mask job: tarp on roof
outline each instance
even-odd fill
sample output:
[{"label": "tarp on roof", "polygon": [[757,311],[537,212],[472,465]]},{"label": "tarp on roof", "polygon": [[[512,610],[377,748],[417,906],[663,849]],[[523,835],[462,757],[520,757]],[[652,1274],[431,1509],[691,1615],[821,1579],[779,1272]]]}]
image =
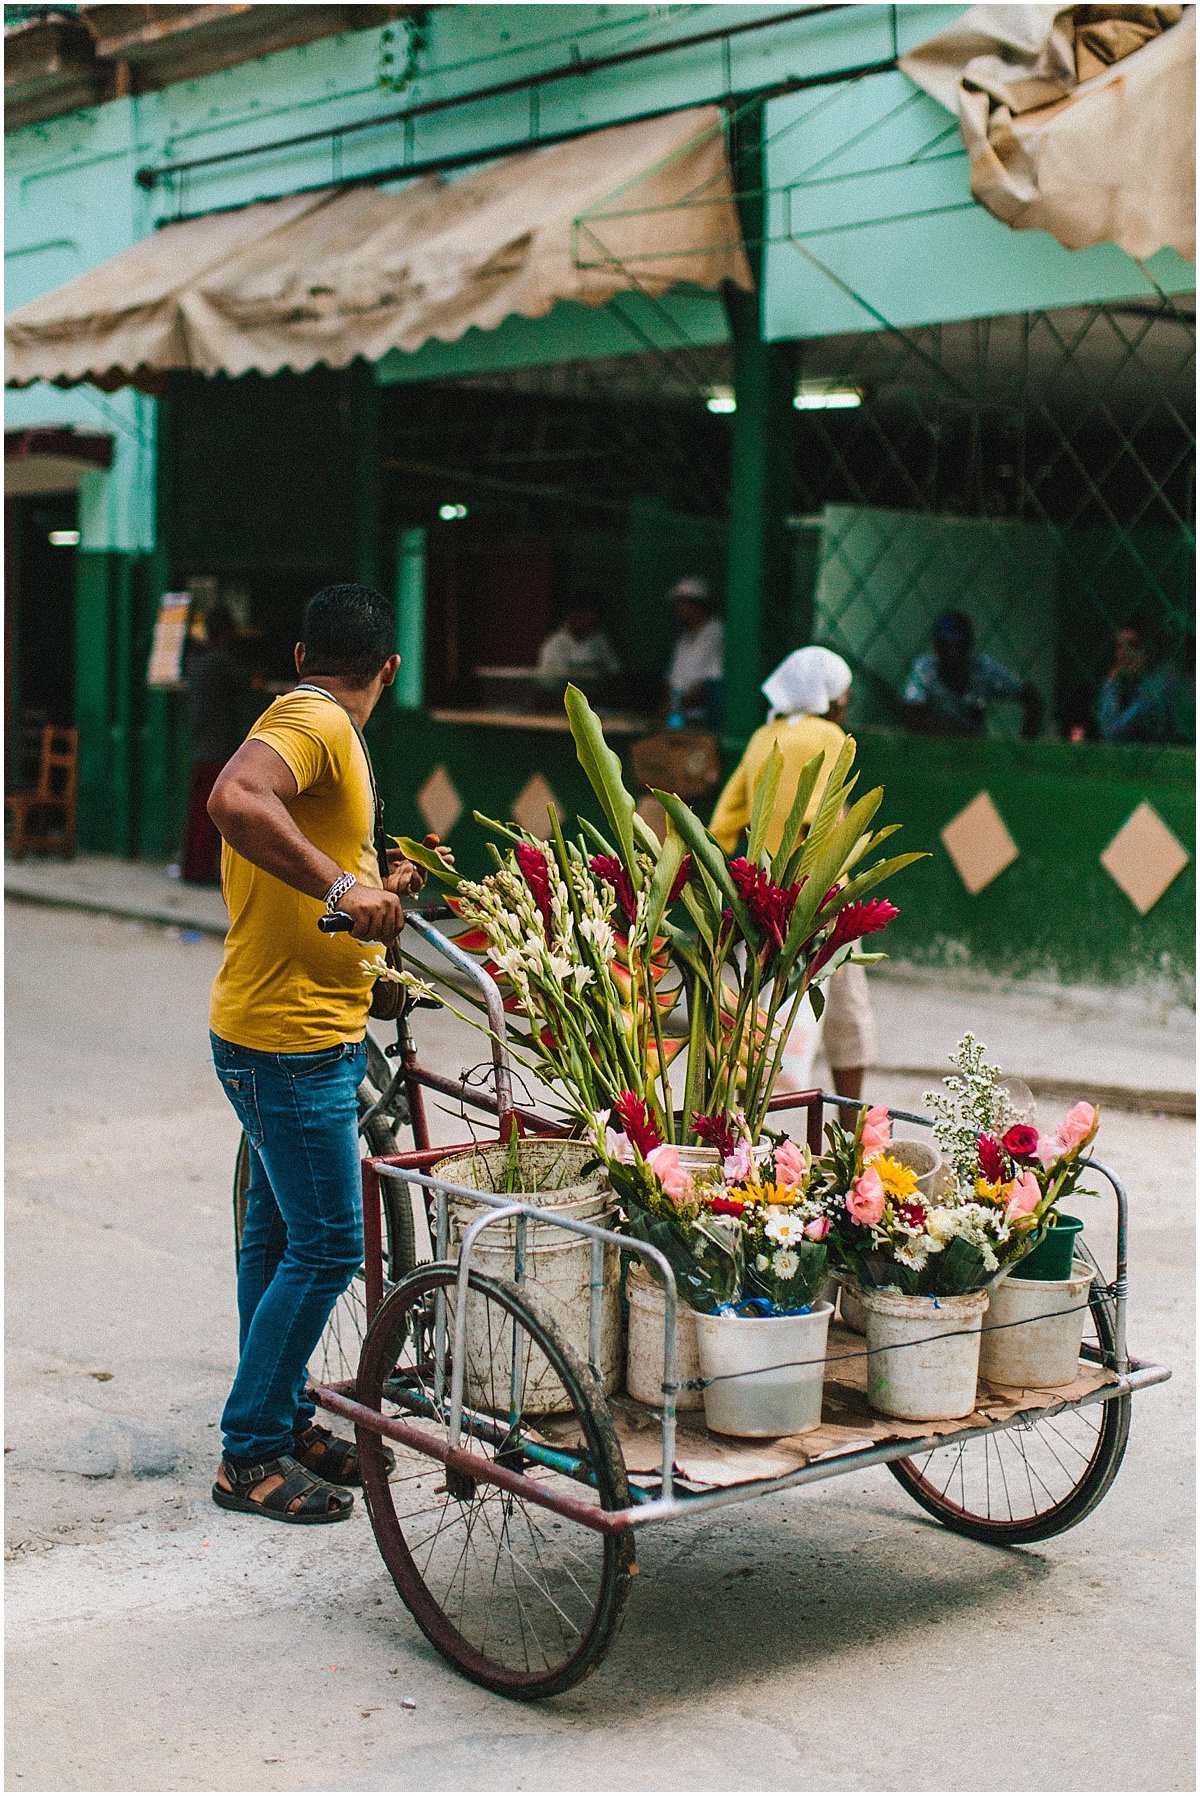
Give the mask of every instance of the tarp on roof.
[{"label": "tarp on roof", "polygon": [[1046,231],[1071,250],[1110,240],[1141,261],[1167,246],[1188,259],[1195,259],[1195,7],[1180,6],[1004,4],[976,6],[900,60],[904,72],[959,118],[970,161],[970,190],[985,207],[1015,229]]},{"label": "tarp on roof", "polygon": [[233,375],[378,360],[391,350],[413,351],[430,338],[454,342],[469,328],[492,329],[510,314],[539,318],[564,298],[598,306],[631,287],[655,297],[676,283],[753,286],[741,235],[720,110],[711,106],[591,133],[563,144],[519,153],[452,181],[430,174],[392,192],[366,185],[297,195],[171,224],[70,283],[11,313],[5,325],[7,383],[94,381],[107,387],[177,369]]}]

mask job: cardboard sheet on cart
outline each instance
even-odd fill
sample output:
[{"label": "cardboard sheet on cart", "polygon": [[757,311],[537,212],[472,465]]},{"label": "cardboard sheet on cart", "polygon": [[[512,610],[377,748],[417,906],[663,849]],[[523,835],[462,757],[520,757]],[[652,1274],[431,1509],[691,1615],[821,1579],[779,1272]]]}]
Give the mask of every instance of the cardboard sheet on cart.
[{"label": "cardboard sheet on cart", "polygon": [[1048,4],[975,5],[900,60],[904,73],[958,117],[970,162],[970,188],[977,200],[1014,229],[1047,231],[1070,250],[1110,241],[1142,261],[1166,246],[1195,260],[1195,10],[1193,5],[1077,7]]},{"label": "cardboard sheet on cart", "polygon": [[[1052,1389],[1028,1389],[979,1383],[976,1410],[963,1420],[909,1423],[878,1415],[866,1404],[866,1361],[863,1338],[836,1325],[830,1329],[821,1427],[803,1434],[762,1441],[736,1441],[707,1432],[701,1412],[684,1412],[678,1416],[676,1467],[684,1485],[697,1490],[739,1482],[780,1477],[821,1459],[896,1440],[946,1436],[1010,1419],[1021,1411],[1041,1410],[1076,1401],[1120,1379],[1101,1368],[1083,1368],[1073,1385]],[[655,1412],[627,1398],[617,1398],[611,1403],[629,1474],[653,1474],[661,1466],[661,1432]]]},{"label": "cardboard sheet on cart", "polygon": [[677,283],[753,286],[742,241],[720,110],[709,106],[589,133],[566,143],[525,151],[455,179],[429,174],[396,187],[362,186],[300,194],[170,224],[89,273],[11,313],[6,322],[7,383],[92,381],[109,388],[139,379],[146,385],[173,369],[236,375],[378,360],[393,349],[413,352],[430,337],[454,342],[472,327],[489,331],[511,314],[538,319],[562,299],[598,305],[631,288],[656,297]]}]

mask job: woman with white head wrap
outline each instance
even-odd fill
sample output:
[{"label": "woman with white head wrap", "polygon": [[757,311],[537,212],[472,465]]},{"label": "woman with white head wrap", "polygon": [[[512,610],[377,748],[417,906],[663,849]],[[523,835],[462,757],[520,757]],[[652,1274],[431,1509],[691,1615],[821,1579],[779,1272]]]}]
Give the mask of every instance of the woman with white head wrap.
[{"label": "woman with white head wrap", "polygon": [[[778,845],[794,797],[800,772],[817,754],[824,754],[823,766],[806,811],[806,823],[811,823],[845,736],[841,726],[849,699],[853,671],[845,660],[830,649],[811,645],[791,653],[761,686],[771,708],[769,721],[754,733],[739,764],[718,801],[709,828],[726,853],[732,852],[750,819],[753,788],[760,770],[777,746],[784,763],[766,840],[772,852]],[[789,1038],[778,1088],[806,1090],[812,1085],[812,1064],[823,1032],[836,1090],[845,1097],[861,1097],[863,1072],[876,1056],[875,1028],[864,969],[847,965],[826,982],[826,1009],[819,1025],[806,999]]]}]

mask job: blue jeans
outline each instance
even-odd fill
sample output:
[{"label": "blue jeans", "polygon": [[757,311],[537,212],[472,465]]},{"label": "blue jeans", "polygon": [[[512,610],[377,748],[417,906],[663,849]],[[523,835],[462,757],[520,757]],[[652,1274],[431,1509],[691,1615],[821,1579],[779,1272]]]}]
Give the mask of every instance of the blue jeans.
[{"label": "blue jeans", "polygon": [[362,1264],[361,1167],[357,1123],[357,1089],[365,1074],[365,1042],[300,1054],[274,1054],[241,1047],[211,1035],[216,1073],[249,1140],[251,1172],[238,1269],[239,1367],[221,1420],[226,1455],[253,1463],[292,1451],[294,1431],[308,1426],[315,1408],[307,1396],[307,1364],[336,1302]]}]

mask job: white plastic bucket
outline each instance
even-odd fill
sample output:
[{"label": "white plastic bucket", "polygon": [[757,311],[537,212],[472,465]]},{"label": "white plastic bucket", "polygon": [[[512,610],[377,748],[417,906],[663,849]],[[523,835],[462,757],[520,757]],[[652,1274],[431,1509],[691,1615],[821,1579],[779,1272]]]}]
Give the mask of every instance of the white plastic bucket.
[{"label": "white plastic bucket", "polygon": [[[718,1149],[704,1145],[685,1145],[678,1148],[680,1167],[691,1175],[719,1172],[722,1164],[722,1157]],[[766,1142],[754,1146],[750,1152],[755,1165],[761,1166],[771,1155],[773,1144]]]},{"label": "white plastic bucket", "polygon": [[925,1197],[932,1197],[935,1193],[935,1185],[942,1166],[942,1155],[932,1144],[921,1140],[901,1138],[893,1141],[887,1153],[914,1173],[918,1188]]},{"label": "white plastic bucket", "polygon": [[[633,1399],[658,1409],[662,1405],[665,1299],[658,1279],[635,1260],[630,1263],[627,1284],[629,1315],[626,1374],[626,1390]],[[701,1377],[695,1314],[681,1299],[677,1307],[676,1352],[676,1381],[682,1384]],[[702,1409],[704,1396],[697,1390],[680,1389],[676,1396],[676,1411]]]},{"label": "white plastic bucket", "polygon": [[766,1317],[695,1314],[702,1377],[718,1381],[705,1387],[703,1399],[707,1427],[715,1432],[742,1438],[778,1437],[814,1428],[820,1424],[827,1334],[833,1306],[819,1303],[809,1314]]},{"label": "white plastic bucket", "polygon": [[[541,1188],[514,1192],[513,1199],[546,1209],[548,1222],[527,1221],[523,1278],[534,1288],[565,1340],[586,1364],[589,1358],[591,1275],[591,1241],[552,1226],[548,1218],[557,1215],[607,1228],[612,1222],[612,1195],[603,1166],[585,1175],[581,1169],[597,1157],[590,1144],[532,1139],[519,1142],[518,1161],[522,1184]],[[467,1404],[486,1407],[495,1391],[508,1392],[512,1337],[507,1329],[499,1342],[487,1341],[487,1307],[473,1303],[468,1315],[468,1352],[464,1391]],[[601,1300],[600,1377],[606,1395],[618,1389],[622,1372],[619,1250],[606,1245],[603,1256],[603,1292]],[[502,1195],[509,1150],[506,1146],[488,1146],[438,1162],[432,1176],[494,1195]],[[509,1219],[484,1230],[472,1249],[471,1266],[483,1275],[513,1280],[517,1219]],[[567,1402],[561,1383],[540,1351],[530,1353],[519,1404],[526,1413],[549,1413]],[[450,1250],[456,1258],[464,1234],[484,1210],[465,1199],[449,1200]]]},{"label": "white plastic bucket", "polygon": [[954,1297],[907,1296],[896,1291],[859,1288],[858,1294],[866,1312],[866,1337],[868,1356],[868,1399],[871,1407],[883,1414],[914,1421],[962,1418],[975,1407],[982,1319],[990,1298],[987,1290]]},{"label": "white plastic bucket", "polygon": [[1079,1356],[1093,1270],[1083,1261],[1075,1260],[1069,1280],[1053,1281],[1011,1279],[1006,1275],[993,1287],[980,1350],[980,1376],[992,1382],[1026,1388],[1054,1388],[1072,1383],[1078,1374]]}]

